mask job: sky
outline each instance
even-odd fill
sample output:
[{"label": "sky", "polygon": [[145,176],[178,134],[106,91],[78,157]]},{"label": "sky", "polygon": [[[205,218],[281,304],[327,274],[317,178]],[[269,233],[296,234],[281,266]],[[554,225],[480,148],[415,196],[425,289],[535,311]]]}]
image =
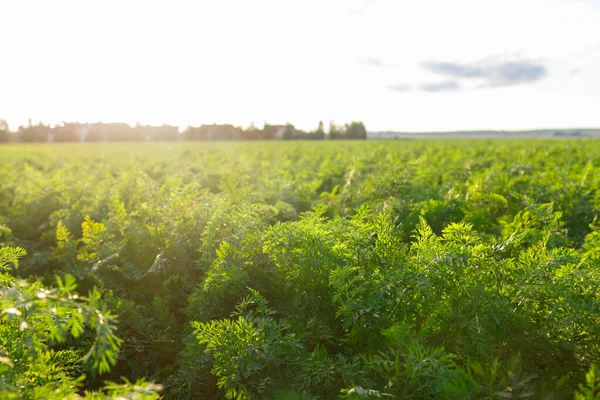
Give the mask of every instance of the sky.
[{"label": "sky", "polygon": [[8,121],[12,130],[28,121],[50,123],[65,121],[94,122],[98,121],[187,126],[208,123],[229,123],[242,126],[291,122],[301,129],[315,129],[319,121],[343,123],[361,119],[369,131],[513,130],[548,128],[600,127],[600,0],[301,0],[93,1],[1,0],[0,11],[0,118]]}]

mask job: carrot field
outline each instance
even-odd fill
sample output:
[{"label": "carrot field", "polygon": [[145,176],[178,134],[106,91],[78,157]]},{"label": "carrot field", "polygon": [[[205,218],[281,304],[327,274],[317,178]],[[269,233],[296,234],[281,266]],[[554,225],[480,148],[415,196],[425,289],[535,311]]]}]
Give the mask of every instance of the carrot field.
[{"label": "carrot field", "polygon": [[600,399],[600,141],[584,140],[442,140],[159,143],[5,144],[0,150],[0,399],[39,398],[230,399]]}]

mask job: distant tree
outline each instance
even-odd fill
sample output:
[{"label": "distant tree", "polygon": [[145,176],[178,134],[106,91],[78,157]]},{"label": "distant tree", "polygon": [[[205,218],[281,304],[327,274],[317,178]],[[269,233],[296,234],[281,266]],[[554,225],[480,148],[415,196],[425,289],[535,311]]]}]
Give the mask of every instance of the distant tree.
[{"label": "distant tree", "polygon": [[125,123],[108,123],[106,124],[99,124],[104,131],[106,135],[106,139],[109,141],[127,142],[134,141],[145,141],[146,139],[144,132],[135,129]]},{"label": "distant tree", "polygon": [[134,138],[141,138],[141,140],[156,141],[172,141],[177,140],[178,136],[178,127],[164,124],[161,126],[145,126],[138,123],[132,130],[132,134]]},{"label": "distant tree", "polygon": [[254,140],[258,139],[259,132],[256,128],[253,122],[251,122],[246,129],[241,129],[240,134],[240,139],[243,140]]},{"label": "distant tree", "polygon": [[266,122],[265,122],[263,126],[263,129],[261,135],[261,139],[264,140],[271,140],[276,139],[277,132],[279,128],[277,125],[272,125]]},{"label": "distant tree", "polygon": [[92,142],[105,141],[107,140],[106,135],[106,130],[100,125],[102,124],[93,124],[88,127],[87,134],[85,138],[86,143],[87,142]]},{"label": "distant tree", "polygon": [[[18,141],[23,142],[44,142],[48,141],[49,136],[51,133],[51,128],[48,126],[41,124],[36,125],[29,125],[25,127],[20,126],[17,135]],[[31,120],[28,122],[31,124]]]},{"label": "distant tree", "polygon": [[52,132],[55,142],[75,142],[80,140],[79,130],[81,125],[78,123],[61,123],[53,128]]},{"label": "distant tree", "polygon": [[205,141],[208,139],[203,131],[198,127],[189,126],[183,131],[182,136],[183,140],[196,141]]},{"label": "distant tree", "polygon": [[296,131],[295,127],[291,123],[287,123],[283,132],[282,139],[285,140],[289,140],[296,139],[297,134]]},{"label": "distant tree", "polygon": [[203,125],[199,127],[188,127],[182,134],[182,138],[185,140],[196,140],[200,141],[215,140],[237,140],[244,139],[245,136],[243,130],[230,124],[212,124],[210,125]]},{"label": "distant tree", "polygon": [[321,140],[325,138],[325,134],[324,125],[323,121],[319,121],[318,127],[316,131],[314,133],[314,139],[319,140]]},{"label": "distant tree", "polygon": [[346,124],[345,133],[345,137],[348,139],[366,139],[367,135],[366,134],[366,129],[363,123],[359,121],[360,122],[353,122],[348,125],[349,124]]},{"label": "distant tree", "polygon": [[179,129],[177,126],[173,126],[164,124],[160,127],[150,127],[152,128],[150,136],[150,140],[165,141],[173,141],[178,140],[179,136]]},{"label": "distant tree", "polygon": [[329,122],[329,129],[328,138],[332,140],[343,139],[344,135],[343,128],[335,124],[333,120]]},{"label": "distant tree", "polygon": [[9,127],[7,121],[0,119],[0,142],[8,142],[10,138],[9,131]]},{"label": "distant tree", "polygon": [[209,126],[209,140],[237,140],[241,138],[242,129],[234,126],[230,124],[214,124]]}]

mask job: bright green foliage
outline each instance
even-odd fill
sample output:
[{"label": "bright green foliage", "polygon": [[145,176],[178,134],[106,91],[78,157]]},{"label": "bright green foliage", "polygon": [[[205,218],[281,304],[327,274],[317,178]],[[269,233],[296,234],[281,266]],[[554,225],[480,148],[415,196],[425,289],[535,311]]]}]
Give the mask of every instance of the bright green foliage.
[{"label": "bright green foliage", "polygon": [[[57,277],[57,289],[48,289],[37,283],[32,284],[2,272],[0,281],[0,399],[23,398],[49,399],[80,398],[77,393],[85,377],[80,374],[90,359],[92,368],[101,374],[108,372],[115,365],[121,341],[116,335],[116,318],[101,307],[100,293],[94,289],[86,299],[75,294],[76,284],[73,276]],[[101,392],[87,394],[85,398],[104,398],[108,396],[127,395],[131,398],[147,399],[156,398],[156,386],[141,381],[135,385],[123,385],[111,384]],[[2,247],[0,251],[0,263],[7,271],[9,263],[16,264],[18,259],[27,253],[21,248]],[[59,346],[67,341],[68,336],[79,340],[77,349],[58,350]]]},{"label": "bright green foliage", "polygon": [[18,247],[0,247],[0,272],[8,272],[11,268],[11,264],[16,267],[18,264],[19,257],[20,258],[27,254],[26,253],[25,249]]},{"label": "bright green foliage", "polygon": [[593,364],[589,371],[586,375],[586,384],[580,384],[579,389],[575,397],[576,400],[596,400],[600,399],[600,368],[594,365]]},{"label": "bright green foliage", "polygon": [[264,298],[254,290],[251,295],[244,299],[237,308],[237,319],[231,320],[212,321],[207,323],[193,323],[199,343],[205,346],[205,352],[212,356],[214,365],[212,372],[219,378],[217,384],[224,391],[227,398],[236,399],[249,399],[257,397],[265,397],[275,383],[286,377],[287,368],[293,363],[297,363],[297,355],[300,345],[294,334],[283,334],[289,328],[286,323],[273,319]]},{"label": "bright green foliage", "polygon": [[[28,398],[127,396],[140,398],[156,396],[153,380],[165,384],[164,398],[301,399],[365,398],[464,399],[597,399],[600,358],[600,164],[597,141],[447,141],[240,143],[116,145],[0,146],[0,268],[3,278],[0,365],[5,392]],[[104,384],[102,379],[118,380],[122,375],[128,379],[123,385]],[[74,276],[86,298],[76,297]]]}]

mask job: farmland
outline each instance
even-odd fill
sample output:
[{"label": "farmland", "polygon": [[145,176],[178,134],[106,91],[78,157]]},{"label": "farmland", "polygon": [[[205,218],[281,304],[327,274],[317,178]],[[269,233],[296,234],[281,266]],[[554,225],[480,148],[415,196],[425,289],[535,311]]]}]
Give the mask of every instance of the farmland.
[{"label": "farmland", "polygon": [[598,399],[600,391],[600,141],[584,140],[482,140],[267,142],[1,145],[0,157],[0,398],[63,398],[121,396],[133,398],[206,399],[464,398]]}]

